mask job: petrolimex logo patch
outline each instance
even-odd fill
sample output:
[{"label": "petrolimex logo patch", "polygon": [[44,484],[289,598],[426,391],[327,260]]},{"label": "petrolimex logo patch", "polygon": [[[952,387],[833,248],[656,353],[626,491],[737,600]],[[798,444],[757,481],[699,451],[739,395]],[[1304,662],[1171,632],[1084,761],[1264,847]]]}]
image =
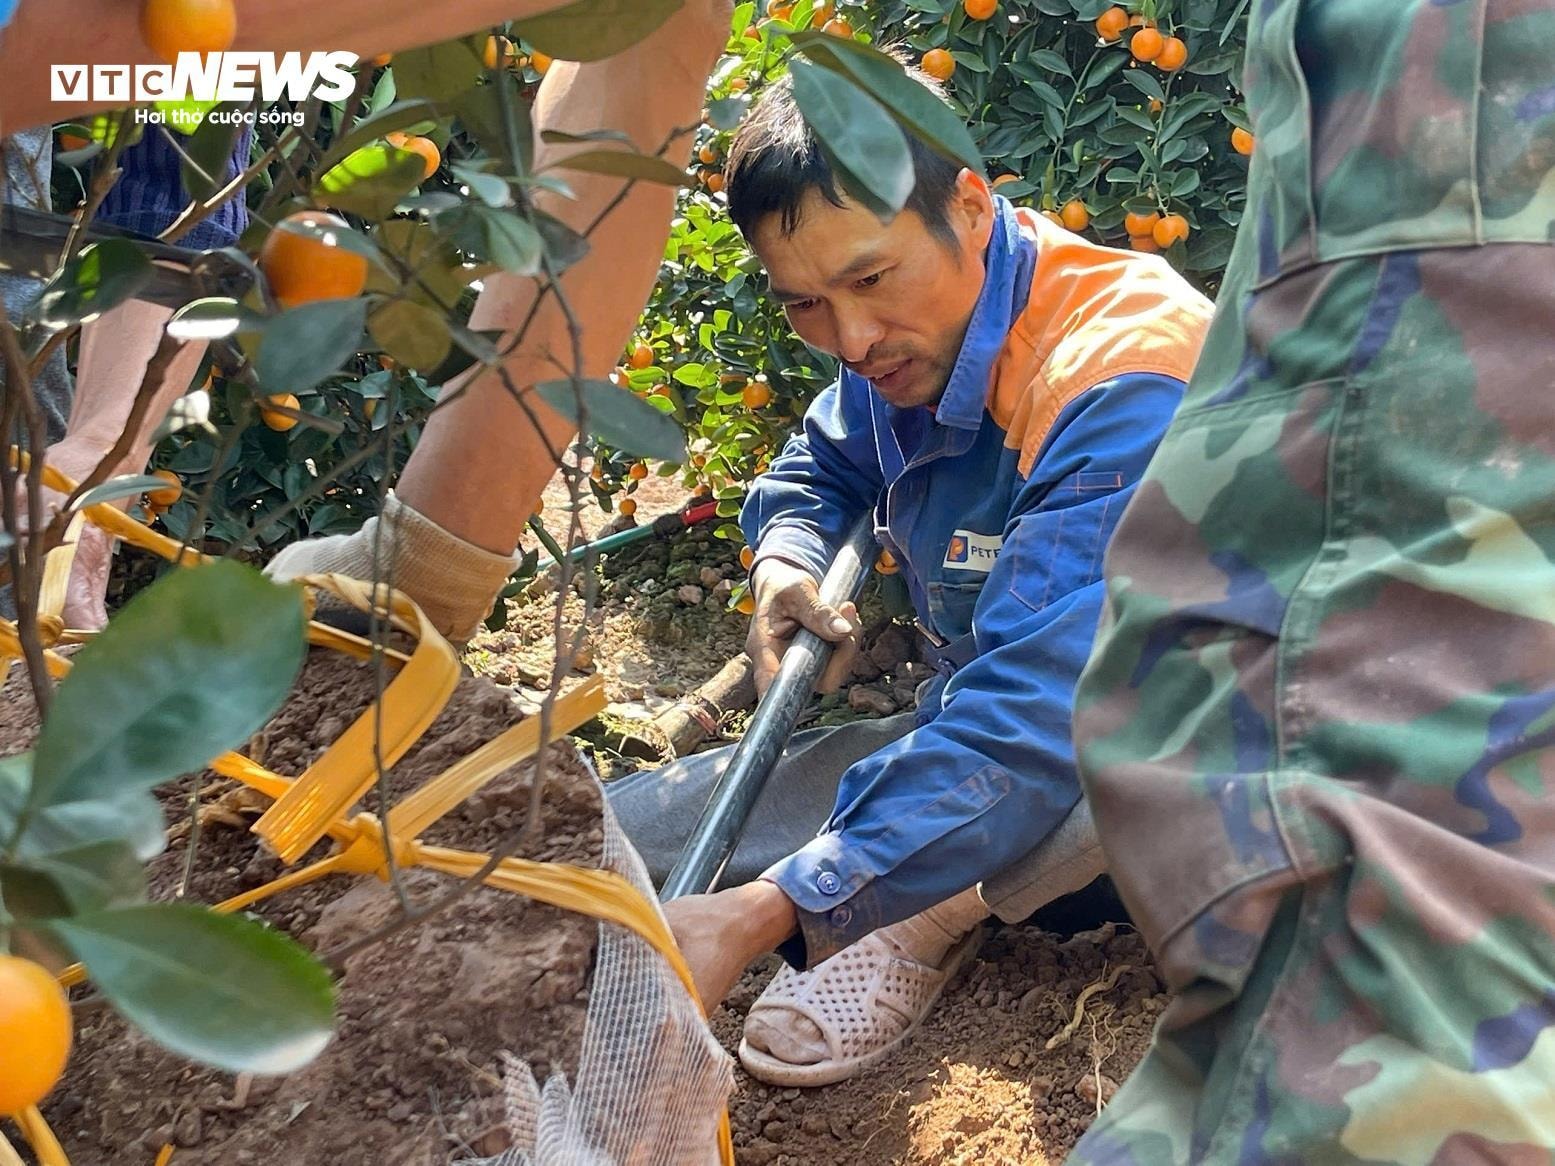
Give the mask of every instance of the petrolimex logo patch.
[{"label": "petrolimex logo patch", "polygon": [[951,537],[943,563],[943,567],[987,573],[992,570],[1002,547],[1002,536],[981,534],[967,530],[956,530]]},{"label": "petrolimex logo patch", "polygon": [[252,52],[181,53],[175,64],[127,65],[51,65],[51,100],[62,103],[91,101],[116,105],[185,101],[203,103],[262,101],[269,104],[285,97],[296,102],[316,97],[326,101],[344,101],[354,89],[357,55],[346,51],[297,53]]}]

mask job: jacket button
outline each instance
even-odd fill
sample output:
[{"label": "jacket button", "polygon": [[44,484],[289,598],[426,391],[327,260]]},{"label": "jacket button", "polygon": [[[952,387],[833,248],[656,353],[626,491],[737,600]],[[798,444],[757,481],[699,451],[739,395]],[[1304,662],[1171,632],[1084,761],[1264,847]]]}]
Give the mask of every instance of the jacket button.
[{"label": "jacket button", "polygon": [[827,871],[821,874],[817,880],[818,889],[824,894],[829,895],[834,894],[840,889],[841,881],[835,873]]}]

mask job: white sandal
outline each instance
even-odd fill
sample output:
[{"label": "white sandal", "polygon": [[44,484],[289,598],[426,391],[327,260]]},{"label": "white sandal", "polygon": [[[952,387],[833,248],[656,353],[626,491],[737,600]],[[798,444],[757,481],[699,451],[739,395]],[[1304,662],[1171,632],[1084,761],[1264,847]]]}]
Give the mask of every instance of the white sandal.
[{"label": "white sandal", "polygon": [[765,1008],[791,1013],[813,1022],[825,1040],[829,1056],[813,1064],[798,1065],[783,1061],[741,1039],[737,1052],[742,1065],[755,1079],[778,1087],[815,1087],[842,1081],[886,1057],[921,1023],[948,983],[975,952],[983,939],[983,927],[973,927],[947,954],[940,967],[933,968],[897,955],[877,931],[807,971],[799,972],[786,965],[780,969],[752,1007],[747,1020]]}]

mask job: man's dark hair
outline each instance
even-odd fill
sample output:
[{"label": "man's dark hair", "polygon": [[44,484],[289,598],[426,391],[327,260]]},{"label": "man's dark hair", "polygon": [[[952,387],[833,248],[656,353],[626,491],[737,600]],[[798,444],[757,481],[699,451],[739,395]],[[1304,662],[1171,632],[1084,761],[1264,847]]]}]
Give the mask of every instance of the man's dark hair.
[{"label": "man's dark hair", "polygon": [[[792,234],[799,225],[802,202],[814,190],[834,206],[844,206],[841,186],[815,136],[802,115],[793,94],[790,76],[786,75],[768,87],[736,135],[724,169],[730,217],[746,237],[769,215],[778,214],[784,235]],[[909,131],[906,135],[917,181],[904,209],[918,213],[933,234],[949,244],[955,241],[947,212],[962,166],[936,152]],[[943,101],[945,92],[937,82],[915,67],[907,66],[907,73]]]}]

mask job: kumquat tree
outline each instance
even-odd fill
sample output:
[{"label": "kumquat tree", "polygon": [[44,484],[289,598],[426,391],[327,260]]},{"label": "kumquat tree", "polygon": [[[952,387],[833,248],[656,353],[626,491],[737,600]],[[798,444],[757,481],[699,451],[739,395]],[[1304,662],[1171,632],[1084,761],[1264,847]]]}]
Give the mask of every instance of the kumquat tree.
[{"label": "kumquat tree", "polygon": [[[217,1125],[240,1121],[254,1080],[305,1073],[339,1032],[371,1030],[372,1016],[345,1004],[341,978],[376,944],[412,943],[468,910],[479,926],[490,888],[581,916],[580,965],[590,964],[599,919],[642,947],[666,1015],[685,1027],[684,1050],[712,1044],[662,917],[627,870],[565,848],[602,827],[554,829],[541,804],[571,777],[549,747],[605,708],[602,684],[565,685],[561,666],[536,683],[545,699],[477,740],[440,714],[465,699],[458,654],[386,577],[271,583],[257,568],[298,539],[353,532],[378,513],[424,427],[474,369],[493,370],[531,415],[536,401],[578,423],[576,442],[548,447],[568,501],[529,520],[534,541],[486,625],[498,632],[550,566],[554,660],[579,660],[585,635],[562,599],[596,602],[600,581],[583,515],[603,508],[621,533],[655,485],[707,504],[731,560],[744,541],[734,520],[750,483],[767,470],[838,366],[797,339],[725,208],[724,167],[733,135],[764,88],[785,75],[848,194],[884,218],[901,211],[914,184],[907,136],[989,177],[996,192],[1098,242],[1159,254],[1213,295],[1241,213],[1251,133],[1238,90],[1246,0],[783,0],[738,4],[699,119],[643,150],[609,124],[576,134],[536,133],[534,98],[556,62],[600,62],[645,41],[681,8],[682,0],[573,0],[539,16],[352,64],[344,95],[264,94],[247,101],[172,100],[90,114],[52,126],[49,213],[15,199],[0,212],[0,275],[34,289],[0,326],[0,584],[8,756],[0,757],[0,1163],[199,1160]],[[580,231],[536,206],[538,196],[568,198],[580,176],[676,189],[676,212],[654,292],[612,375],[585,374],[579,322],[548,380],[520,384],[506,370],[528,331],[472,326],[471,311],[487,280],[520,277],[581,321],[561,277],[591,253],[600,221]],[[109,455],[73,479],[53,465],[37,385],[84,357],[92,323],[134,302],[170,311]],[[185,1067],[186,1100],[119,1142],[80,1047],[111,1016],[138,1035],[113,1038],[238,1076],[237,1093],[215,1100]],[[180,210],[158,238],[99,224],[129,148],[160,135],[178,159]],[[163,60],[226,51],[239,31],[232,0],[123,0],[141,8],[144,41]],[[389,908],[328,943],[329,903],[288,913],[269,901],[328,874],[369,875],[390,886]],[[64,616],[73,559],[95,539],[135,549],[103,629],[70,627]],[[656,1120],[731,1160],[722,1070],[688,1050],[679,1072],[704,1084],[710,1116],[700,1124],[667,1106]],[[323,655],[361,670],[363,698],[346,710],[285,715],[319,739],[288,753],[274,727],[306,692],[328,691]],[[745,585],[687,565],[674,581],[719,612],[750,611]],[[377,966],[384,1010],[400,977],[458,976],[423,949]],[[247,209],[248,228],[230,247],[187,246],[199,226],[237,204]],[[389,779],[403,759],[430,756],[434,721],[460,740],[407,787]],[[510,1143],[458,1135],[427,1160],[495,1160]],[[365,1113],[388,1124],[401,1105],[361,1062]],[[546,1047],[584,1094],[590,1068],[555,1051],[578,1045],[581,1022]],[[166,416],[150,416],[158,385],[171,367],[193,370]],[[330,1103],[282,1091],[288,1114],[304,1128]],[[212,836],[225,823],[257,836],[238,860]],[[347,1141],[312,1143],[320,1161],[367,1161]],[[530,765],[519,797],[491,793],[521,761]],[[942,82],[948,105],[916,84],[904,64]],[[149,433],[145,471],[115,470]],[[480,805],[476,833],[460,837],[447,823]],[[588,982],[554,989],[583,1013]],[[537,165],[538,146],[568,146],[559,162]],[[218,895],[204,881],[229,873],[242,880]]]}]

